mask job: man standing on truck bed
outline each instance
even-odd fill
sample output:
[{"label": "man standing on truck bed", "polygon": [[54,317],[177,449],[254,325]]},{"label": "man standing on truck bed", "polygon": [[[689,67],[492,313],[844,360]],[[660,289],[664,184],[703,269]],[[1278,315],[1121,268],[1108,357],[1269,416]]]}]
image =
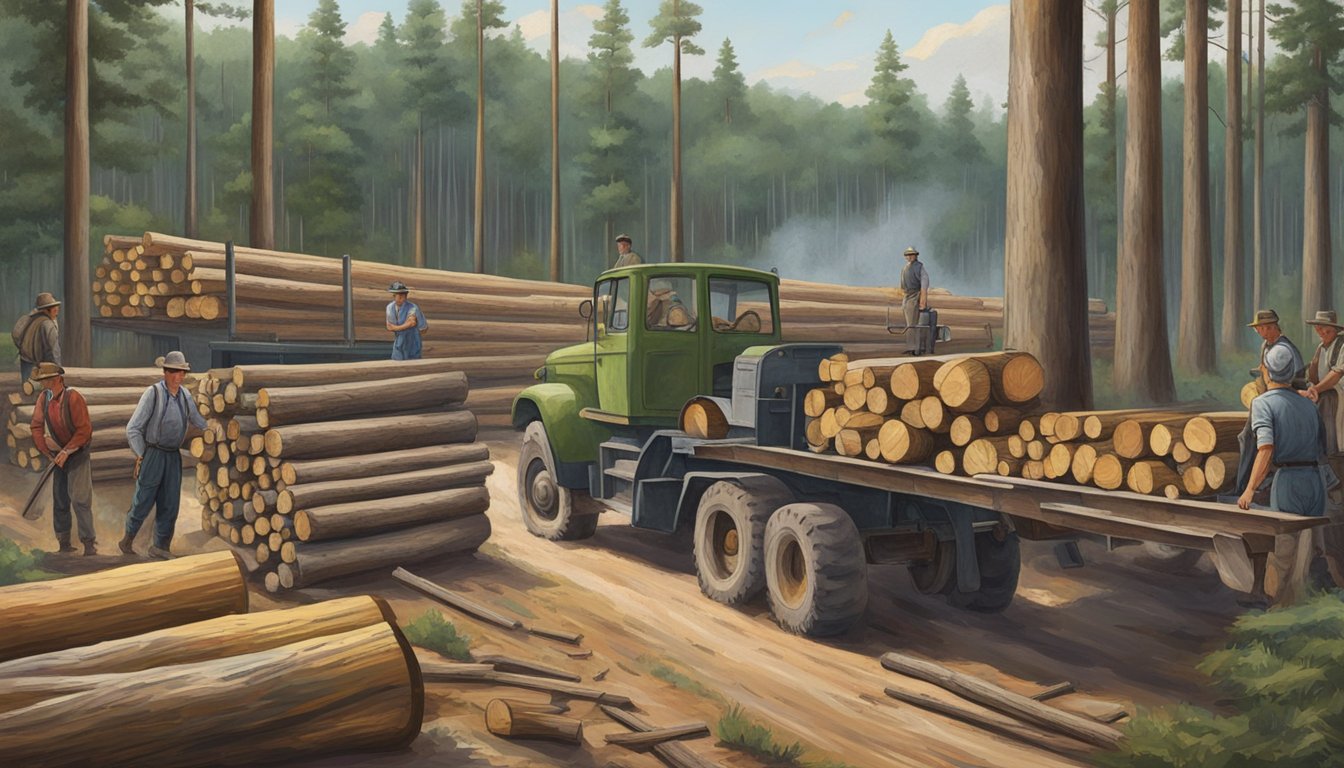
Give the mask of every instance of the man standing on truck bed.
[{"label": "man standing on truck bed", "polygon": [[632,250],[632,238],[626,234],[617,235],[616,242],[618,253],[618,257],[612,268],[618,268],[642,264],[642,258]]},{"label": "man standing on truck bed", "polygon": [[61,304],[50,292],[42,292],[37,295],[33,309],[16,323],[12,335],[13,341],[19,353],[21,380],[26,381],[35,367],[42,362],[51,362],[61,366],[61,354],[57,318]]},{"label": "man standing on truck bed", "polygon": [[[924,264],[918,260],[919,252],[911,246],[906,248],[903,254],[907,262],[901,273],[900,286],[903,291],[902,307],[906,326],[906,339],[909,351],[919,353],[925,351],[926,343],[922,336],[925,331],[919,330],[921,313],[928,310],[929,276]],[[932,322],[928,332],[932,334]],[[911,332],[915,335],[912,341]],[[931,338],[927,345],[931,346]]]},{"label": "man standing on truck bed", "polygon": [[420,308],[408,300],[409,288],[400,281],[394,281],[387,290],[394,295],[394,300],[386,306],[386,329],[394,334],[394,339],[391,360],[407,360],[420,359],[422,355],[421,336],[427,331],[428,325]]}]

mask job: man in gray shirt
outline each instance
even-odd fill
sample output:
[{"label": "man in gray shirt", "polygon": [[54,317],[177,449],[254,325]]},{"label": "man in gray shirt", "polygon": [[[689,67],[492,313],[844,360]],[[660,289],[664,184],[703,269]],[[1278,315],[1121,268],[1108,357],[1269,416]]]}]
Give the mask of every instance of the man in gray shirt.
[{"label": "man in gray shirt", "polygon": [[919,325],[919,313],[928,308],[929,275],[922,262],[918,260],[919,252],[912,246],[906,248],[903,254],[907,262],[901,273],[900,286],[903,291],[902,307],[907,330],[906,335],[907,343],[912,350],[920,352],[925,346],[918,334],[926,332],[913,330]]},{"label": "man in gray shirt", "polygon": [[130,447],[137,457],[133,476],[136,481],[136,488],[120,547],[124,554],[134,554],[132,543],[152,507],[156,509],[154,540],[147,553],[153,559],[171,559],[170,546],[179,509],[182,463],[179,451],[190,427],[204,428],[206,423],[199,411],[190,391],[183,386],[183,380],[191,368],[180,351],[173,351],[156,362],[163,369],[163,380],[149,387],[142,396],[127,426],[127,436]]},{"label": "man in gray shirt", "polygon": [[33,310],[19,321],[13,333],[13,339],[19,352],[21,380],[26,381],[35,367],[42,362],[52,362],[58,366],[62,364],[58,324],[57,319],[62,304],[50,292],[42,292],[37,295]]}]

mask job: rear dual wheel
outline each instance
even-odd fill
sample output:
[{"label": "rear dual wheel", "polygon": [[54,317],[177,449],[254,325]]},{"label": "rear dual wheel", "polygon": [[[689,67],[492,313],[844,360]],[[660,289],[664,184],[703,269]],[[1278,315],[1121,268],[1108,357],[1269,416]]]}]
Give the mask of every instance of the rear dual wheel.
[{"label": "rear dual wheel", "polygon": [[702,496],[698,505],[694,536],[694,556],[699,585],[705,595],[718,602],[731,605],[741,604],[757,596],[765,586],[763,543],[767,523],[774,511],[794,501],[793,495],[782,482],[772,477],[758,476],[719,481],[710,486]]},{"label": "rear dual wheel", "polygon": [[782,507],[771,516],[765,530],[764,554],[767,591],[773,615],[782,628],[795,633],[812,636],[828,636],[844,633],[863,617],[867,602],[866,558],[857,528],[848,514],[836,505],[817,503],[795,503]]}]

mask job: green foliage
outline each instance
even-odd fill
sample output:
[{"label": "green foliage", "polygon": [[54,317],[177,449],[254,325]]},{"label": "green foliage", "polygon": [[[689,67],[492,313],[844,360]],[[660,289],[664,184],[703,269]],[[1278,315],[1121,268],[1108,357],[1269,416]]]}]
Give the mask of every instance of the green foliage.
[{"label": "green foliage", "polygon": [[445,13],[437,0],[413,0],[408,4],[406,18],[398,32],[400,60],[405,77],[404,93],[412,111],[420,115],[438,115],[448,107],[448,63],[445,46]]},{"label": "green foliage", "polygon": [[866,110],[871,128],[879,143],[880,162],[900,178],[916,177],[920,165],[918,151],[922,129],[920,115],[914,102],[915,86],[912,80],[900,75],[908,67],[901,61],[898,48],[889,29],[879,46],[872,80],[866,92],[870,100]]},{"label": "green foliage", "polygon": [[58,575],[42,570],[40,567],[44,554],[38,550],[25,551],[14,542],[6,538],[0,537],[0,586],[54,578]]},{"label": "green foliage", "polygon": [[[1335,0],[1300,0],[1292,5],[1271,4],[1267,10],[1277,21],[1268,29],[1285,53],[1276,62],[1274,77],[1266,79],[1266,105],[1271,110],[1287,113],[1296,112],[1323,93],[1344,93],[1344,82],[1332,68],[1337,64],[1344,49],[1344,8]],[[1336,108],[1329,106],[1332,121],[1338,122],[1341,116]]]},{"label": "green foliage", "polygon": [[1102,758],[1105,764],[1117,766],[1239,768],[1309,768],[1344,765],[1344,603],[1337,592],[1318,596],[1296,606],[1243,615],[1231,630],[1231,646],[1208,656],[1199,666],[1229,698],[1232,711],[1219,715],[1188,705],[1142,713],[1127,727],[1128,738],[1121,752]]},{"label": "green foliage", "polygon": [[721,743],[729,747],[743,751],[769,764],[778,765],[797,765],[804,751],[803,746],[798,741],[787,745],[777,742],[771,730],[751,720],[739,705],[732,705],[721,717],[717,724],[716,733]]},{"label": "green foliage", "polygon": [[974,106],[965,78],[959,73],[945,102],[940,143],[943,151],[945,169],[954,172],[962,170],[968,166],[973,167],[985,161],[984,148],[975,134],[975,124],[972,118]]},{"label": "green foliage", "polygon": [[428,610],[414,621],[401,627],[408,641],[414,645],[432,650],[448,658],[468,662],[471,658],[469,651],[469,637],[459,634],[455,626],[444,618],[443,614],[436,610]]},{"label": "green foliage", "polygon": [[651,31],[643,43],[643,47],[656,47],[666,42],[680,45],[682,53],[696,55],[703,54],[704,50],[690,39],[701,31],[702,26],[697,17],[702,13],[702,7],[687,0],[662,0],[657,16],[650,20]]},{"label": "green foliage", "polygon": [[469,47],[474,54],[476,47],[478,19],[482,30],[499,29],[506,27],[508,22],[504,19],[505,5],[499,0],[463,0],[461,13],[454,21],[451,28],[451,36],[465,47]]},{"label": "green foliage", "polygon": [[718,103],[723,105],[723,123],[728,124],[736,123],[741,124],[751,116],[746,101],[745,77],[741,74],[735,52],[730,39],[725,38],[718,55],[716,67],[713,73],[713,88]]}]

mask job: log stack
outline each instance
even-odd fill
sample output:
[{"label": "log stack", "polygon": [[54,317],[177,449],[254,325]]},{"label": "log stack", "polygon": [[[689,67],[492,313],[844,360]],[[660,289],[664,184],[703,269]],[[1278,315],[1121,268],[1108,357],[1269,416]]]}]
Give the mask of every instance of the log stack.
[{"label": "log stack", "polygon": [[1035,401],[1044,384],[1044,371],[1032,355],[1020,352],[997,352],[978,355],[852,360],[845,353],[820,362],[818,373],[821,385],[805,393],[806,442],[811,451],[896,464],[927,464],[943,474],[992,475],[1075,483],[1175,498],[1212,496],[1229,491],[1237,476],[1237,436],[1248,418],[1242,411],[1201,413],[1189,409],[1041,412]]},{"label": "log stack", "polygon": [[424,713],[424,690],[419,664],[385,601],[362,595],[290,609],[248,613],[248,593],[239,564],[230,552],[217,552],[158,563],[146,563],[54,581],[0,588],[0,607],[8,621],[0,647],[0,750],[9,765],[71,766],[88,764],[92,754],[100,766],[201,765],[204,753],[210,762],[290,763],[329,753],[399,749],[418,736]]},{"label": "log stack", "polygon": [[[89,448],[94,480],[130,478],[135,456],[130,450],[126,434],[126,426],[146,388],[162,379],[162,370],[155,368],[66,368],[65,385],[79,390],[88,404],[93,435]],[[37,382],[25,381],[22,386],[4,394],[6,437],[9,461],[16,466],[36,472],[42,472],[49,462],[34,445],[30,427],[33,409],[42,388]],[[189,375],[183,385],[195,387],[200,377]],[[194,466],[195,460],[184,453],[184,467]]]},{"label": "log stack", "polygon": [[332,578],[436,556],[473,551],[489,536],[487,477],[493,470],[486,445],[475,442],[477,422],[471,410],[468,377],[454,358],[328,365],[256,365],[209,371],[202,379],[197,397],[208,427],[189,447],[198,460],[197,488],[202,507],[202,526],[237,549],[270,591],[300,587]]}]

